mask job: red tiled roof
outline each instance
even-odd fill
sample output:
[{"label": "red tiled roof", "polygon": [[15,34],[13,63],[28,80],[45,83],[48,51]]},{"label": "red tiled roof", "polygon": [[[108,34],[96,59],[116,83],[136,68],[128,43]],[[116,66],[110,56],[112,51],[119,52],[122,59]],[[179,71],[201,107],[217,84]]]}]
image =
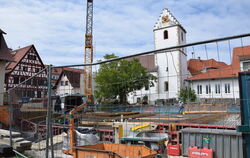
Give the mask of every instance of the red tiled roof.
[{"label": "red tiled roof", "polygon": [[[241,69],[240,68],[240,60],[244,59],[242,60],[250,59],[250,46],[245,46],[243,47],[237,47],[233,49],[233,57],[232,62],[230,65],[216,64],[214,65],[222,65],[220,66],[222,67],[218,66],[217,69],[211,69],[203,73],[201,71],[197,73],[198,67],[197,69],[193,67],[194,65],[191,66],[191,70],[190,68],[189,70],[192,75],[193,76],[185,80],[202,80],[209,79],[224,78],[228,78],[237,77]],[[190,61],[192,60],[191,58]],[[194,71],[195,70],[197,71]]]},{"label": "red tiled roof", "polygon": [[206,60],[194,59],[190,59],[188,62],[188,69],[192,75],[196,75],[200,73],[204,69],[218,69],[226,66],[228,65],[223,62],[219,62],[213,59]]},{"label": "red tiled roof", "polygon": [[31,46],[28,46],[12,51],[13,59],[15,62],[11,62],[7,65],[6,69],[8,73],[9,72],[16,67],[16,66],[19,62],[26,54],[33,45],[29,45]]},{"label": "red tiled roof", "polygon": [[224,69],[218,69],[210,70],[204,73],[200,73],[193,76],[185,80],[196,80],[211,79],[224,78],[228,78],[237,77],[238,73],[234,72],[231,66],[230,65],[228,66],[222,68]]}]

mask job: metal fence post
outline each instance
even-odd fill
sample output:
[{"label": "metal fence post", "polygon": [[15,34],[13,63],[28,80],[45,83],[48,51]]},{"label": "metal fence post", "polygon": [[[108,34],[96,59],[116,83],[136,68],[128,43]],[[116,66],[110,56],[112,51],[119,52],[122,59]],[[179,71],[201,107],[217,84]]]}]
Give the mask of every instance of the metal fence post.
[{"label": "metal fence post", "polygon": [[50,157],[49,156],[49,140],[50,138],[51,148],[51,157],[54,158],[53,143],[53,133],[52,129],[51,114],[52,110],[51,112],[52,105],[51,107],[51,94],[52,96],[51,89],[52,91],[51,87],[51,83],[52,65],[49,65],[48,68],[48,74],[47,78],[48,77],[47,81],[48,85],[48,90],[47,97],[48,99],[47,104],[48,102],[47,107],[47,111],[46,126],[46,130],[47,128],[46,133],[46,158]]},{"label": "metal fence post", "polygon": [[9,142],[11,147],[13,147],[12,136],[12,124],[13,118],[12,120],[13,112],[13,106],[11,102],[11,95],[9,90],[7,94],[8,94],[8,101],[9,107],[8,107],[9,121],[9,130],[10,138],[10,142]]}]

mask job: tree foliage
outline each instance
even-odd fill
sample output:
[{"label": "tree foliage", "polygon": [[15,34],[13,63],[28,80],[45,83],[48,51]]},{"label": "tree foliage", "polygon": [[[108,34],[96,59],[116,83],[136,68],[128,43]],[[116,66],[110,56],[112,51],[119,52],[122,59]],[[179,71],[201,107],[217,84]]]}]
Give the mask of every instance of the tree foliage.
[{"label": "tree foliage", "polygon": [[188,102],[186,101],[190,102],[191,100],[191,102],[196,100],[196,95],[194,90],[189,87],[185,87],[187,88],[183,88],[179,91],[178,98],[179,100],[183,102]]},{"label": "tree foliage", "polygon": [[[100,102],[107,100],[114,100],[118,99],[120,104],[126,104],[127,102],[127,95],[131,92],[133,91],[142,89],[144,87],[149,85],[151,81],[156,81],[156,77],[151,74],[147,73],[145,68],[141,65],[138,59],[132,59],[130,60],[123,60],[115,61],[103,64],[101,64],[98,73],[96,74],[95,81],[97,85],[96,84],[95,96],[99,103]],[[108,54],[104,56],[105,61],[106,60],[114,58],[118,57],[113,54]]]}]

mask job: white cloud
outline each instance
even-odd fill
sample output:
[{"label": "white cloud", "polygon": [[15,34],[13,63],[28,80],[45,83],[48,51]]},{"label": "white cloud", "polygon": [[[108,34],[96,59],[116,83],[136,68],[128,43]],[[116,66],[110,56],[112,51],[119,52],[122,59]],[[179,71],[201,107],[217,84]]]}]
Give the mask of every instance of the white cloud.
[{"label": "white cloud", "polygon": [[[241,0],[237,1],[231,0],[222,1],[212,0],[208,1],[192,0],[187,1],[173,0],[157,0],[159,1],[151,0],[138,1],[130,0],[108,0],[102,1],[94,0],[94,33],[95,57],[100,58],[106,53],[116,53],[120,56],[148,51],[153,49],[153,34],[152,29],[159,15],[163,8],[168,8],[172,12],[185,28],[188,32],[187,36],[188,42],[192,42],[201,40],[250,32],[250,21],[248,20],[250,12],[250,3],[246,0]],[[55,65],[72,64],[81,64],[83,60],[83,53],[85,26],[85,16],[86,2],[82,0],[67,1],[59,0],[47,1],[49,0],[12,0],[10,1],[0,0],[0,28],[7,32],[6,40],[9,46],[13,48],[21,47],[32,44],[36,46],[45,63],[50,63]],[[213,52],[208,56],[216,57]],[[241,46],[238,44],[232,44],[232,46]],[[220,50],[226,50],[226,45]],[[249,40],[245,40],[247,45]]]}]

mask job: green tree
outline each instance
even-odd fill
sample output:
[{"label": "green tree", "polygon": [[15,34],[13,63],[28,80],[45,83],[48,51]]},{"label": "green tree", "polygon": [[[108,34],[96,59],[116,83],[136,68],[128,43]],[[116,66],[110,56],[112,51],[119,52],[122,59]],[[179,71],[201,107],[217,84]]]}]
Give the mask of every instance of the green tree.
[{"label": "green tree", "polygon": [[180,101],[185,102],[195,101],[196,99],[196,95],[194,90],[189,87],[185,87],[187,88],[183,88],[179,91],[178,98]]},{"label": "green tree", "polygon": [[[119,103],[122,104],[126,104],[127,102],[127,94],[133,91],[142,89],[142,88],[147,86],[154,81],[156,81],[157,78],[151,74],[147,73],[145,68],[141,65],[138,59],[132,59],[130,60],[122,60],[110,62],[109,63],[101,64],[98,73],[97,73],[95,78],[94,78],[97,85],[96,88],[95,92],[95,96],[98,101],[98,102],[102,102],[106,100],[114,100],[119,99]],[[115,54],[108,54],[104,56],[105,61],[106,60],[116,58]]]}]

